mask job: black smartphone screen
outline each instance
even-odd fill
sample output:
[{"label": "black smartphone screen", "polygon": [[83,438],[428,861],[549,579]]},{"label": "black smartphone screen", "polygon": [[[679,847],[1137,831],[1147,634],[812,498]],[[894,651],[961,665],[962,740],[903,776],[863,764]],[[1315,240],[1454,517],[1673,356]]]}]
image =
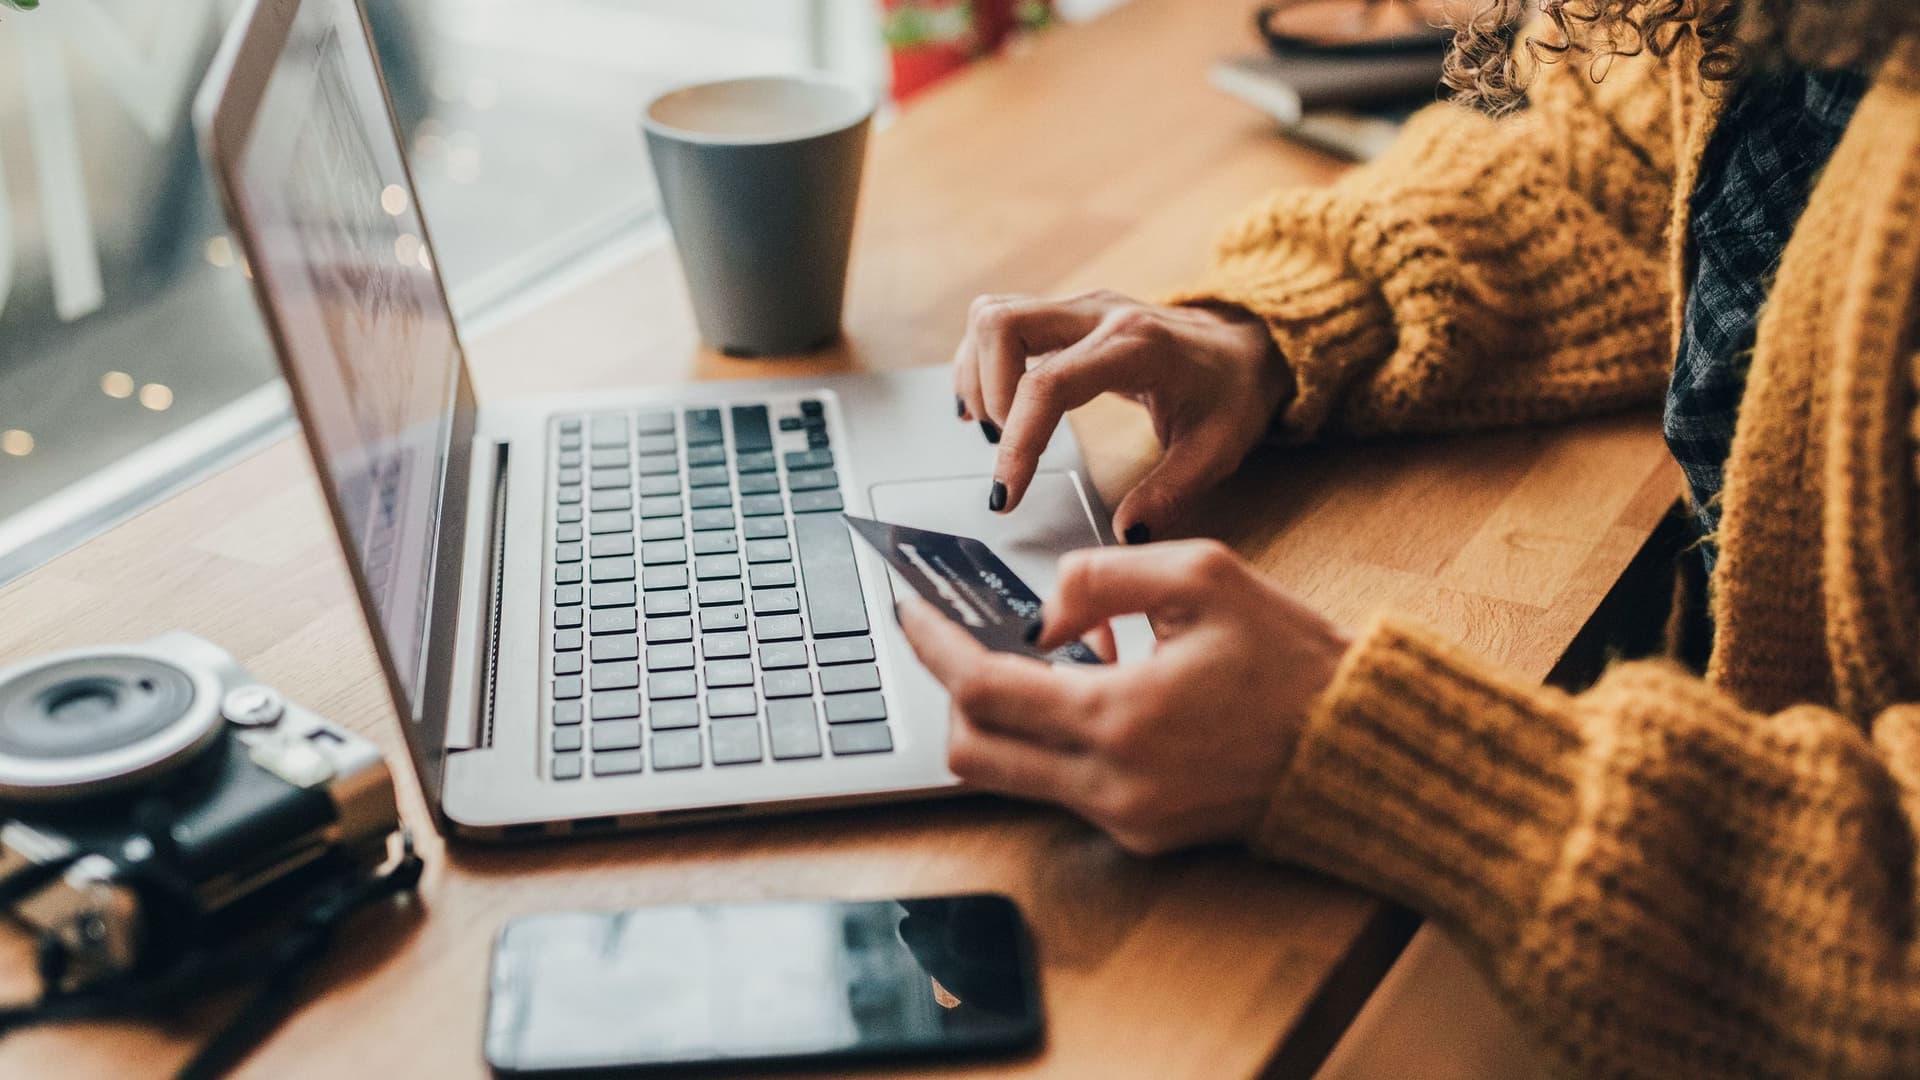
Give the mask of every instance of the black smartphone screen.
[{"label": "black smartphone screen", "polygon": [[789,901],[661,906],[614,912],[553,913],[520,918],[504,928],[496,943],[485,1037],[486,1060],[498,1072],[516,1074],[718,1066],[731,1063],[820,1062],[1010,1052],[1037,1046],[1041,1031],[1040,999],[1030,937],[1014,904],[1000,895],[973,895],[889,901]]}]

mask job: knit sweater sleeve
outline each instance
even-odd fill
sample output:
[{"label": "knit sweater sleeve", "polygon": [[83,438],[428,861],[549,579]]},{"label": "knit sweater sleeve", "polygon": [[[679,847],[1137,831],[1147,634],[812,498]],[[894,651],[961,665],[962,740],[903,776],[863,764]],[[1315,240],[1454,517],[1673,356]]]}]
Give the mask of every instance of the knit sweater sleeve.
[{"label": "knit sweater sleeve", "polygon": [[1657,60],[1623,58],[1596,84],[1581,65],[1553,64],[1539,72],[1526,110],[1498,119],[1442,103],[1418,113],[1389,154],[1327,188],[1279,191],[1249,211],[1220,237],[1210,273],[1171,302],[1239,306],[1265,319],[1293,375],[1296,389],[1275,420],[1283,441],[1304,441],[1332,429],[1354,434],[1445,431],[1562,419],[1656,399],[1671,369],[1670,292],[1664,237],[1671,217],[1675,158],[1670,90]]},{"label": "knit sweater sleeve", "polygon": [[1513,1008],[1579,1074],[1657,1077],[1920,1076],[1920,893],[1914,836],[1920,832],[1920,704],[1891,708],[1865,727],[1813,706],[1759,716],[1665,663],[1621,664],[1581,696],[1519,685],[1419,630],[1384,621],[1361,637],[1312,715],[1260,832],[1263,850],[1364,884],[1441,920],[1461,935]]}]

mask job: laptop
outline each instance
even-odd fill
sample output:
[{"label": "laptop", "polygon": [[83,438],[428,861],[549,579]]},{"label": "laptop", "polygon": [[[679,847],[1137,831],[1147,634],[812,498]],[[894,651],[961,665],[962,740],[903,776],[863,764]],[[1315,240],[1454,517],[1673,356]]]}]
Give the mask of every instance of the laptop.
[{"label": "laptop", "polygon": [[[1061,552],[1113,541],[1070,431],[1061,427],[1021,508],[1007,516],[985,510],[993,453],[975,429],[952,420],[950,377],[944,368],[787,381],[725,381],[533,400],[477,401],[363,12],[355,0],[253,0],[231,26],[196,102],[195,121],[303,427],[421,785],[445,832],[480,839],[531,838],[950,794],[958,783],[945,766],[948,701],[900,637],[892,611],[894,581],[876,555],[853,542],[842,513],[978,537],[1044,596]],[[1122,650],[1144,647],[1136,624]]]}]

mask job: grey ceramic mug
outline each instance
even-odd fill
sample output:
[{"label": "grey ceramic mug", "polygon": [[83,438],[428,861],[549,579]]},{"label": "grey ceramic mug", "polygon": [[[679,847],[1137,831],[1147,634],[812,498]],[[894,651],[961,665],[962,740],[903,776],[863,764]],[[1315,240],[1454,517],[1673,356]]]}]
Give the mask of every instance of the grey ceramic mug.
[{"label": "grey ceramic mug", "polygon": [[822,77],[764,76],[705,83],[668,92],[647,106],[643,126],[664,209],[682,263],[700,331],[710,344],[731,356],[798,354],[825,346],[838,338],[853,226],[873,102],[872,95]]}]

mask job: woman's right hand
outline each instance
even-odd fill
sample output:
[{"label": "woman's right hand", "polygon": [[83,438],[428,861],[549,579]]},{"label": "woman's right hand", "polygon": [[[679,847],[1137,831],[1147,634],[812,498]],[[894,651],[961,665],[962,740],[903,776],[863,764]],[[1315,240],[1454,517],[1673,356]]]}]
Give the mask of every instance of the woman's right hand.
[{"label": "woman's right hand", "polygon": [[1018,505],[1054,430],[1065,413],[1108,391],[1123,394],[1146,407],[1165,453],[1161,461],[1117,507],[1112,529],[1129,543],[1144,543],[1170,520],[1185,501],[1228,476],[1266,432],[1273,413],[1293,392],[1292,378],[1262,320],[1236,309],[1147,305],[1108,291],[1061,299],[985,295],[973,302],[966,334],[955,356],[955,387],[961,419],[977,419],[1000,447],[988,507],[1007,512]]}]

